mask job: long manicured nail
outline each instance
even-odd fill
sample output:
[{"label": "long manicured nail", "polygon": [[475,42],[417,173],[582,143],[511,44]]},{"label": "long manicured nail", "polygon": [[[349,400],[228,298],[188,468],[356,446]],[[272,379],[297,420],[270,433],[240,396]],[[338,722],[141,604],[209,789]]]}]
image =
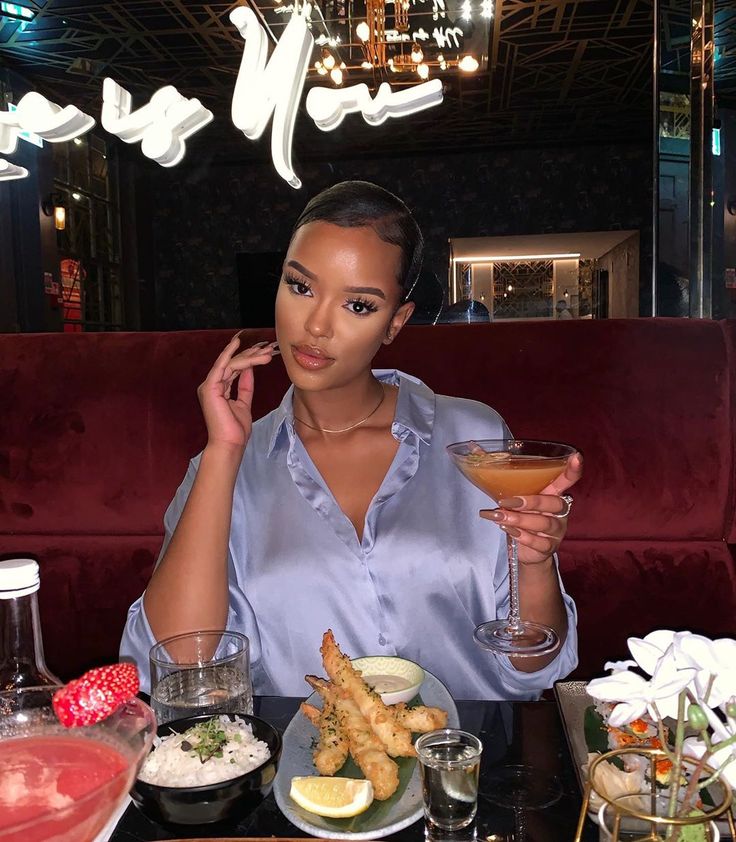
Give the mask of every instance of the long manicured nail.
[{"label": "long manicured nail", "polygon": [[507,509],[511,509],[520,508],[524,506],[525,502],[523,498],[519,497],[513,497],[511,498],[505,498],[498,501],[499,507]]},{"label": "long manicured nail", "polygon": [[493,511],[486,512],[485,515],[486,518],[496,522],[505,520],[505,514],[498,510],[491,510]]},{"label": "long manicured nail", "polygon": [[252,348],[263,348],[269,345],[270,344],[267,340],[263,340],[265,341],[258,342],[253,345]]}]

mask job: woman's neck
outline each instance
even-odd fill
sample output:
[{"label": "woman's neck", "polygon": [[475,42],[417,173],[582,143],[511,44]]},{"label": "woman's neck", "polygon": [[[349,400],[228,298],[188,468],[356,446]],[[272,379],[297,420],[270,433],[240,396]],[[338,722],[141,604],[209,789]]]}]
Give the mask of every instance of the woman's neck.
[{"label": "woman's neck", "polygon": [[293,398],[293,412],[297,428],[307,429],[327,435],[334,434],[338,431],[346,432],[374,418],[383,405],[386,392],[384,387],[370,372],[366,378],[343,387],[316,392],[301,390],[295,387]]}]

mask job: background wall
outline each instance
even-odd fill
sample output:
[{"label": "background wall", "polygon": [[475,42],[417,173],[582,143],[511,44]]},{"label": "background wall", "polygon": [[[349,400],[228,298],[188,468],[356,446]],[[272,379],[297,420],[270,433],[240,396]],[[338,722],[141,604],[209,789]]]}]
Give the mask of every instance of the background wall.
[{"label": "background wall", "polygon": [[646,292],[650,277],[651,157],[646,143],[569,149],[548,148],[395,159],[352,160],[333,163],[296,164],[304,185],[298,192],[287,186],[275,173],[270,163],[215,168],[191,155],[173,171],[138,164],[138,227],[146,242],[140,244],[139,278],[145,289],[143,327],[173,329],[238,326],[239,312],[236,253],[278,251],[286,248],[292,224],[308,199],[321,189],[342,179],[359,178],[375,182],[399,194],[415,213],[427,241],[425,268],[447,282],[448,237],[625,229],[638,229],[642,232],[641,287]]}]

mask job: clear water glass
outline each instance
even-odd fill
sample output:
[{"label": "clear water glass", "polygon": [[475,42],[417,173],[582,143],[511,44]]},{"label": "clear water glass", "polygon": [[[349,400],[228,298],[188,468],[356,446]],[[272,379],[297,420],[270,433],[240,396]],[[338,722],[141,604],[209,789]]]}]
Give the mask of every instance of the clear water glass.
[{"label": "clear water glass", "polygon": [[477,737],[467,732],[455,729],[440,729],[423,735],[417,739],[415,745],[419,762],[422,782],[425,817],[430,824],[446,831],[457,831],[470,825],[474,820],[477,809],[479,773],[482,744]]},{"label": "clear water glass", "polygon": [[160,724],[201,714],[213,715],[227,713],[253,714],[253,701],[248,638],[240,633],[232,631],[207,630],[174,636],[158,642],[150,651],[151,703]]}]

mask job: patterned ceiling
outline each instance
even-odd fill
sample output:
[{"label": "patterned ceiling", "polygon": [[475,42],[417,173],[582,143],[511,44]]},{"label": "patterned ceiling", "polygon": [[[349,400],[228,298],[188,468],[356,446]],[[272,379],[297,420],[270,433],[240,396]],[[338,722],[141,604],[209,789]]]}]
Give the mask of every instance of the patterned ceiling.
[{"label": "patterned ceiling", "polygon": [[[411,0],[411,31],[445,25],[463,30],[457,55],[472,50],[482,65],[474,75],[431,67],[446,82],[443,105],[408,118],[370,128],[357,114],[350,117],[333,133],[320,133],[302,111],[294,136],[297,158],[411,153],[501,145],[588,142],[647,138],[650,126],[652,0],[486,0],[485,10],[492,3],[493,19],[480,16],[482,0]],[[18,0],[37,9],[36,19],[23,25],[0,18],[0,62],[33,80],[40,90],[62,104],[70,102],[99,117],[103,76],[109,75],[133,93],[135,106],[144,103],[161,84],[173,84],[186,96],[196,96],[215,113],[220,134],[213,136],[211,126],[201,133],[217,157],[246,159],[268,155],[268,142],[249,143],[231,125],[228,110],[244,44],[227,15],[238,3],[164,0]],[[382,80],[382,75],[359,70],[360,42],[351,33],[365,14],[364,0],[319,0],[313,15],[315,37],[332,38],[338,59],[347,62],[347,82]],[[736,11],[732,0],[721,0],[716,40],[719,53],[717,63],[721,100],[736,106]],[[683,0],[663,0],[664,51],[671,70],[687,80],[686,48],[687,4]],[[276,38],[287,17],[275,0],[251,0]],[[463,22],[461,2],[471,3],[473,22]],[[428,59],[437,58],[431,38],[423,43]],[[326,82],[312,70],[307,84]],[[445,19],[434,20],[432,11],[445,13]],[[392,6],[387,7],[387,20],[393,21]],[[393,83],[403,78],[389,74]]]}]

